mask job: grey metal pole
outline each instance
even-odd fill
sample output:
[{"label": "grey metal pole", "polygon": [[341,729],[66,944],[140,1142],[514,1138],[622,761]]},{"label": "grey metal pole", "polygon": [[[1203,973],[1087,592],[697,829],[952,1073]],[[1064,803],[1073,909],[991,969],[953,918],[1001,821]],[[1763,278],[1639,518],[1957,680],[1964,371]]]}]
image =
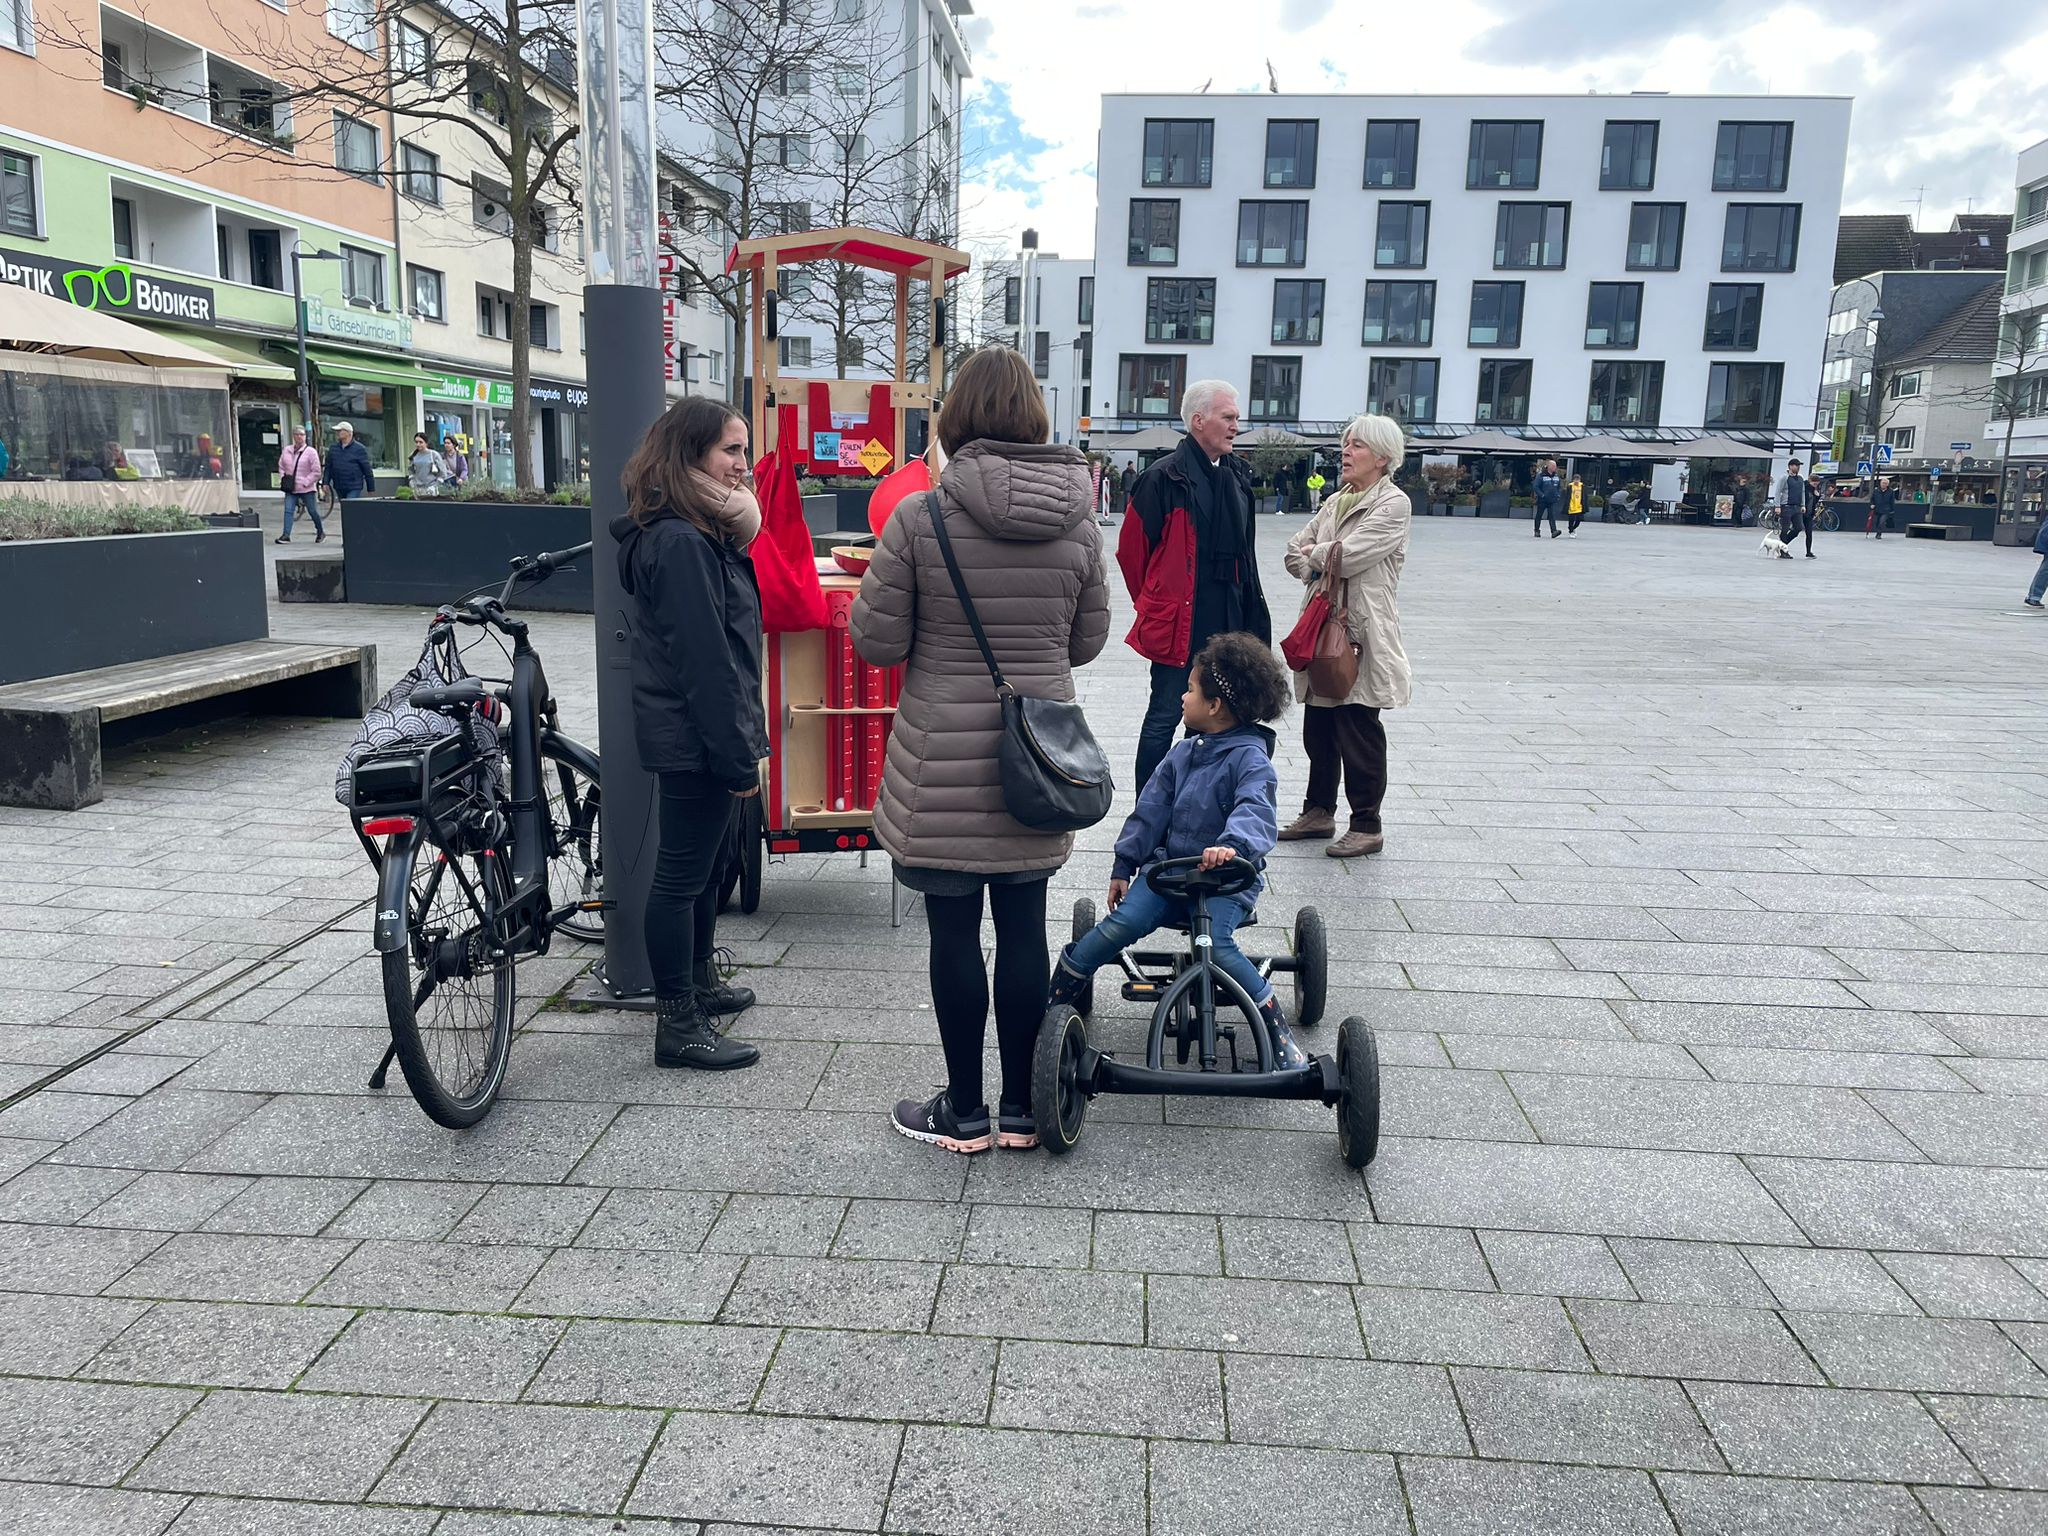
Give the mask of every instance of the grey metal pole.
[{"label": "grey metal pole", "polygon": [[296,370],[303,424],[311,441],[312,436],[313,411],[310,384],[302,274],[302,253],[295,247],[291,253],[291,262],[296,336]]}]

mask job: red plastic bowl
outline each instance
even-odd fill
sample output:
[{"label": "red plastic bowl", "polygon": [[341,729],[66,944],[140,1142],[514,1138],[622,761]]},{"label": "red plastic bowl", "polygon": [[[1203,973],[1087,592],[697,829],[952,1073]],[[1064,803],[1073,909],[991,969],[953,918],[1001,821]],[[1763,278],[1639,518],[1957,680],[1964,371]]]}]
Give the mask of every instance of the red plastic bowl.
[{"label": "red plastic bowl", "polygon": [[864,546],[837,546],[832,549],[832,557],[842,570],[851,575],[863,576],[867,570],[872,557],[872,549]]}]

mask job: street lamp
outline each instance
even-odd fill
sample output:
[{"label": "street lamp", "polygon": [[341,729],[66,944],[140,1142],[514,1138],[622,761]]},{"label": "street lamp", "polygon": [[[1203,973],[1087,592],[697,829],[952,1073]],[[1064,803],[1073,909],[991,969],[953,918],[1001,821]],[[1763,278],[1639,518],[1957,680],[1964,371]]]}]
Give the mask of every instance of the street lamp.
[{"label": "street lamp", "polygon": [[301,243],[295,242],[291,254],[292,287],[294,302],[296,334],[296,369],[303,424],[310,440],[313,436],[313,421],[314,417],[307,351],[307,333],[301,264],[303,260],[343,261],[341,253],[323,248],[309,251]]}]

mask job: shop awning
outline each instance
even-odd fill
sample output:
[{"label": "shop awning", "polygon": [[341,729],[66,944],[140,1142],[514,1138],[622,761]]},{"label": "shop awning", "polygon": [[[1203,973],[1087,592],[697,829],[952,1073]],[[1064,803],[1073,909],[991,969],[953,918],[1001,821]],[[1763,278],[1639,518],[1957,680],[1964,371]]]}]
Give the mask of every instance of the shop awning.
[{"label": "shop awning", "polygon": [[325,376],[363,383],[395,387],[424,387],[437,377],[409,363],[381,356],[375,357],[308,347],[307,352],[308,363]]},{"label": "shop awning", "polygon": [[170,336],[110,315],[37,293],[15,283],[0,283],[0,348],[162,368],[221,368],[220,359]]},{"label": "shop awning", "polygon": [[293,382],[296,377],[295,369],[263,355],[253,340],[246,345],[217,336],[182,331],[174,333],[186,344],[221,359],[237,377],[276,382]]}]

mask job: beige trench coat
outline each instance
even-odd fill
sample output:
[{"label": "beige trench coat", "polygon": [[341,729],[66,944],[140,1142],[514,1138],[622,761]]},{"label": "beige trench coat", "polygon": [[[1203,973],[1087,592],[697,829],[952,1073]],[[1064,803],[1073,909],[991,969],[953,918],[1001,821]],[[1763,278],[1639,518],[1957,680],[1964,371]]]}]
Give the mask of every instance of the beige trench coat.
[{"label": "beige trench coat", "polygon": [[1358,679],[1346,700],[1333,700],[1312,695],[1304,672],[1296,676],[1298,698],[1307,705],[1359,704],[1381,709],[1407,705],[1411,695],[1411,669],[1402,645],[1396,592],[1409,539],[1412,510],[1408,494],[1383,477],[1345,515],[1340,527],[1332,521],[1338,497],[1330,497],[1289,542],[1285,555],[1286,570],[1304,582],[1303,610],[1327,571],[1334,568],[1339,578],[1336,602],[1347,611],[1350,634],[1361,650]]}]

